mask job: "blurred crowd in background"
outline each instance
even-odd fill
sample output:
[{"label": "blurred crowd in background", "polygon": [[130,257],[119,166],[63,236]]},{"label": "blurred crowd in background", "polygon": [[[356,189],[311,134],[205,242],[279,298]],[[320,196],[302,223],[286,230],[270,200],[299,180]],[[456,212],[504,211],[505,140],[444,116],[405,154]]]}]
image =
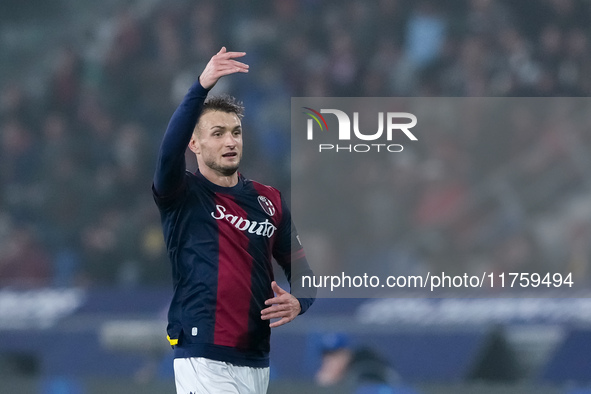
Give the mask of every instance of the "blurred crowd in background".
[{"label": "blurred crowd in background", "polygon": [[[0,79],[0,285],[42,286],[169,285],[170,271],[161,233],[159,216],[150,189],[158,146],[172,112],[212,55],[223,45],[230,50],[246,51],[251,72],[222,80],[215,89],[233,94],[245,103],[245,154],[242,169],[246,176],[290,192],[290,100],[291,96],[362,97],[370,96],[465,97],[487,96],[518,97],[589,96],[591,89],[591,2],[581,0],[372,0],[262,0],[239,2],[229,0],[105,2],[84,13],[67,1],[3,2],[0,20],[0,50],[4,55]],[[396,243],[403,238],[405,245],[391,252],[395,268],[436,259],[439,268],[463,255],[494,269],[526,267],[545,257],[586,275],[591,234],[587,203],[573,204],[573,196],[584,196],[591,176],[591,133],[583,128],[573,130],[566,139],[559,126],[526,119],[522,131],[483,126],[465,138],[450,138],[444,132],[427,142],[410,162],[401,158],[388,178],[401,194],[375,197],[397,205],[386,233]],[[355,244],[345,257],[379,262],[384,260]],[[380,176],[380,168],[370,171],[356,177]],[[36,34],[19,30],[36,24]]]}]

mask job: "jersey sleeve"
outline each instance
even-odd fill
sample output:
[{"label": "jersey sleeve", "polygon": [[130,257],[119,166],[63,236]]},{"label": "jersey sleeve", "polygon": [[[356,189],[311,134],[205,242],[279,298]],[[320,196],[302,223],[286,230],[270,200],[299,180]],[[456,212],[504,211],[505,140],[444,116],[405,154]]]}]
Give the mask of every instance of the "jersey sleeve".
[{"label": "jersey sleeve", "polygon": [[302,286],[303,284],[302,278],[305,276],[312,276],[313,272],[308,263],[301,241],[291,217],[291,213],[282,197],[281,201],[282,207],[282,215],[278,230],[278,234],[273,249],[273,256],[283,270],[290,285],[291,292],[299,301],[301,306],[301,310],[300,314],[304,313],[314,302],[316,295],[316,287],[307,288]]},{"label": "jersey sleeve", "polygon": [[172,115],[160,146],[152,187],[154,196],[159,198],[166,199],[178,193],[184,186],[184,177],[186,166],[184,154],[191,138],[197,120],[203,109],[203,105],[209,91],[202,87],[198,80],[191,87],[181,103]]}]

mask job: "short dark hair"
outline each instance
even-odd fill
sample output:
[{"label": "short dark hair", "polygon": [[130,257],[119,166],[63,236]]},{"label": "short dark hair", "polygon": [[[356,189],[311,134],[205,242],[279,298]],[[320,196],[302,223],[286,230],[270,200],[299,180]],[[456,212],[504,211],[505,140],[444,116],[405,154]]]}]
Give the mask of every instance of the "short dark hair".
[{"label": "short dark hair", "polygon": [[237,101],[235,97],[228,95],[221,95],[219,96],[213,96],[207,99],[204,104],[202,114],[210,110],[214,110],[230,113],[235,113],[239,118],[243,118],[244,114],[244,107],[242,102]]}]

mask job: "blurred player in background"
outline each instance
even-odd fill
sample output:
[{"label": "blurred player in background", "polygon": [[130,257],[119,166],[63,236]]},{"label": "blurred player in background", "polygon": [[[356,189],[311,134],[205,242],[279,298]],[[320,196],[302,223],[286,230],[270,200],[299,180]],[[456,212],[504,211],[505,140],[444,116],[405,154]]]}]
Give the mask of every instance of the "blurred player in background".
[{"label": "blurred player in background", "polygon": [[414,390],[402,383],[399,376],[389,363],[375,350],[366,346],[352,346],[347,335],[337,332],[323,334],[320,339],[321,364],[315,375],[315,383],[322,388],[319,392],[342,392],[358,394],[417,394]]},{"label": "blurred player in background", "polygon": [[[205,101],[208,92],[222,76],[248,72],[248,65],[234,59],[244,56],[245,52],[227,52],[224,46],[209,62],[171,118],[160,148],[153,184],[153,195],[160,212],[165,240],[172,265],[174,292],[169,311],[167,333],[175,355],[174,367],[177,392],[182,394],[219,392],[230,393],[265,393],[269,380],[270,329],[283,325],[306,311],[314,300],[314,294],[296,297],[278,286],[273,277],[272,258],[283,268],[293,292],[297,275],[311,274],[288,209],[279,191],[246,178],[238,172],[242,154],[242,126],[243,107],[231,97],[213,97]],[[196,156],[198,165],[197,173],[186,172],[184,155],[187,145]]]}]

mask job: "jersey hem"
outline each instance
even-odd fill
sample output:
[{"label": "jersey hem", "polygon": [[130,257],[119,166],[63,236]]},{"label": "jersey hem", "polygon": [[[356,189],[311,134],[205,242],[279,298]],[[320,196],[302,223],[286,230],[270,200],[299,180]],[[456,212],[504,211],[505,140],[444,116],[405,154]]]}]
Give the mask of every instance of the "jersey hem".
[{"label": "jersey hem", "polygon": [[181,358],[202,357],[218,361],[226,362],[234,365],[260,368],[265,367],[269,367],[269,358],[268,353],[264,355],[257,354],[241,351],[235,348],[217,345],[205,344],[190,344],[192,345],[174,346],[174,358]]}]

